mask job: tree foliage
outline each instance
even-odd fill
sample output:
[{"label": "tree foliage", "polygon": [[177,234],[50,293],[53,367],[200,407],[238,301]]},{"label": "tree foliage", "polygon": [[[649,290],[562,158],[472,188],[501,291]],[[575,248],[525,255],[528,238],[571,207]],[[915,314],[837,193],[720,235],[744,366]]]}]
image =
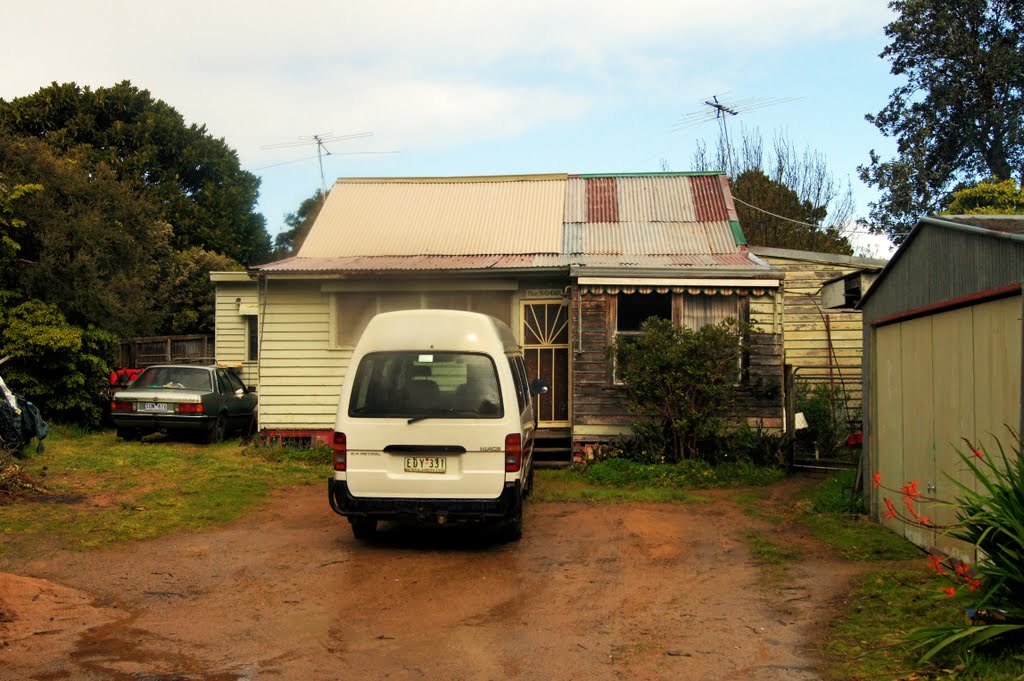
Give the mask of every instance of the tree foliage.
[{"label": "tree foliage", "polygon": [[1013,179],[998,181],[994,179],[989,179],[974,186],[965,188],[953,193],[952,201],[947,205],[944,214],[954,215],[975,214],[1024,214],[1024,187],[1019,186]]},{"label": "tree foliage", "polygon": [[625,387],[626,406],[642,419],[637,425],[638,434],[656,439],[663,434],[666,447],[666,458],[673,461],[699,457],[698,443],[703,439],[717,434],[735,399],[740,359],[745,349],[745,329],[735,320],[729,319],[715,325],[707,325],[695,330],[676,326],[669,320],[652,317],[643,322],[640,336],[618,336],[609,351],[615,359],[618,373]]},{"label": "tree foliage", "polygon": [[22,300],[36,299],[58,306],[68,323],[85,328],[90,324],[121,335],[145,335],[160,330],[160,312],[151,307],[151,296],[156,275],[155,261],[170,256],[169,229],[156,210],[138,199],[102,164],[94,164],[76,152],[61,157],[41,141],[0,134],[0,173],[12,183],[36,187],[30,194],[20,196],[13,208],[17,227],[9,237],[17,246],[17,257],[0,278],[6,289],[17,291]]},{"label": "tree foliage", "polygon": [[210,278],[210,272],[240,270],[241,266],[228,257],[196,247],[185,251],[175,252],[160,264],[160,273],[154,289],[154,297],[158,299],[159,308],[163,315],[162,331],[168,334],[213,333],[215,320],[215,287]]},{"label": "tree foliage", "polygon": [[850,181],[843,182],[830,171],[825,156],[808,148],[801,151],[781,133],[776,135],[771,152],[766,152],[763,139],[758,131],[743,130],[738,143],[721,136],[714,151],[699,143],[692,164],[695,170],[724,170],[732,181],[732,192],[741,226],[749,244],[754,245],[850,255],[853,251],[846,234],[853,221],[855,206]]},{"label": "tree foliage", "polygon": [[69,324],[56,306],[33,300],[10,306],[10,294],[0,292],[0,355],[9,356],[10,360],[3,365],[5,381],[11,388],[39,406],[48,419],[81,424],[87,427],[98,427],[101,419],[104,390],[117,347],[115,336],[91,326],[80,328]]},{"label": "tree foliage", "polygon": [[0,99],[0,130],[45,141],[61,155],[80,155],[95,164],[102,163],[112,170],[115,177],[153,206],[159,207],[163,220],[172,226],[171,244],[179,251],[194,247],[220,252],[242,263],[262,263],[270,254],[270,239],[262,216],[255,212],[260,179],[240,167],[238,156],[222,139],[212,137],[202,125],[186,124],[181,114],[164,101],[153,98],[149,92],[124,81],[112,86],[92,89],[71,83],[54,83],[33,94],[6,102]]},{"label": "tree foliage", "polygon": [[278,234],[275,239],[274,256],[281,258],[291,256],[298,252],[312,225],[319,213],[324,203],[326,196],[318,188],[313,195],[302,202],[296,212],[288,214],[284,219],[288,229]]},{"label": "tree foliage", "polygon": [[922,215],[939,212],[950,199],[950,192],[989,176],[1001,181],[1013,178],[1024,183],[1024,4],[1019,0],[891,0],[889,4],[898,17],[885,28],[889,43],[879,56],[890,61],[892,74],[906,81],[893,91],[884,109],[867,117],[885,136],[895,138],[898,154],[887,161],[872,149],[869,164],[858,169],[863,180],[881,190],[881,198],[870,206],[873,225],[899,244]]}]

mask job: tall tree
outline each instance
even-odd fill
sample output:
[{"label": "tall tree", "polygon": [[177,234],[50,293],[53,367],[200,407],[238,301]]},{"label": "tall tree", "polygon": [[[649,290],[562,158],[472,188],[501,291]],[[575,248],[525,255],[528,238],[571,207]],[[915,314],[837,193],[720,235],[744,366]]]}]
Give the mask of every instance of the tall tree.
[{"label": "tall tree", "polygon": [[288,229],[278,234],[275,239],[274,256],[281,258],[290,256],[297,253],[322,207],[326,196],[318,188],[312,196],[302,201],[296,212],[287,214],[284,220]]},{"label": "tall tree", "polygon": [[891,73],[906,81],[893,91],[885,108],[867,118],[886,136],[897,139],[897,157],[885,161],[872,149],[869,164],[858,169],[863,180],[881,191],[881,199],[871,205],[871,222],[899,244],[922,214],[938,212],[951,199],[950,192],[990,176],[999,181],[1015,178],[1024,183],[1024,3],[1020,0],[891,0],[889,5],[898,17],[884,28],[890,43],[878,56],[891,62]]},{"label": "tall tree", "polygon": [[68,323],[83,328],[92,325],[122,335],[142,335],[160,331],[161,314],[152,308],[151,297],[156,285],[156,263],[173,253],[168,244],[169,228],[156,211],[122,184],[104,164],[95,164],[78,152],[58,157],[52,148],[38,140],[0,134],[0,173],[11,186],[32,186],[28,194],[24,189],[9,209],[14,211],[6,221],[5,252],[9,254],[13,242],[16,255],[12,262],[8,256],[0,276],[0,285],[14,292],[19,301],[37,299],[57,306]]},{"label": "tall tree", "polygon": [[94,162],[102,162],[112,169],[116,177],[161,210],[163,219],[172,226],[172,245],[179,250],[197,247],[222,253],[238,261],[253,264],[264,261],[270,254],[270,239],[263,216],[255,212],[260,179],[241,168],[236,152],[221,139],[212,137],[202,125],[188,124],[172,106],[151,96],[149,92],[124,81],[113,86],[92,89],[72,83],[54,83],[33,94],[0,103],[0,130],[43,140],[63,154],[76,150]]},{"label": "tall tree", "polygon": [[767,151],[760,131],[743,129],[737,141],[721,137],[713,150],[699,143],[691,165],[696,170],[724,170],[731,180],[738,216],[748,243],[753,245],[842,254],[853,253],[846,233],[853,224],[855,205],[849,181],[844,182],[830,171],[825,156],[808,148],[801,151],[782,133],[776,134],[771,151]]}]

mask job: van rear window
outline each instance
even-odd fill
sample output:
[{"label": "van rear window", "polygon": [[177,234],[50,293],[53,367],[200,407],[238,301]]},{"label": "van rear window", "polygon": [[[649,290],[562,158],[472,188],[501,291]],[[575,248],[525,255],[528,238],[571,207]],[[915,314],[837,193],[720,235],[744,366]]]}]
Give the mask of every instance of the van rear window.
[{"label": "van rear window", "polygon": [[370,353],[362,358],[356,372],[348,409],[349,416],[366,418],[383,417],[426,418],[502,418],[504,414],[495,364],[489,356],[476,353],[440,352],[432,350]]}]

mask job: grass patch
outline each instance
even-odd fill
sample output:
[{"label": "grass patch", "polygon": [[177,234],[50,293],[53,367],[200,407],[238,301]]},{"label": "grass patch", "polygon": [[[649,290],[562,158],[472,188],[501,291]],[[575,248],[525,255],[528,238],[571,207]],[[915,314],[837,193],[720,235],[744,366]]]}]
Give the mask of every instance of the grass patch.
[{"label": "grass patch", "polygon": [[962,658],[948,660],[920,669],[916,663],[922,651],[912,649],[903,641],[907,633],[920,626],[962,623],[964,613],[956,601],[945,596],[938,590],[948,583],[928,573],[923,565],[914,568],[881,571],[868,576],[848,597],[843,611],[830,628],[824,651],[828,660],[825,678],[831,681],[864,681],[880,679],[944,679],[960,681],[1016,681],[1024,675],[1024,650],[1001,651],[999,655],[989,655],[982,649]]},{"label": "grass patch", "polygon": [[613,458],[591,464],[577,475],[583,480],[595,485],[624,488],[637,488],[641,487],[685,489],[767,485],[781,480],[786,474],[782,469],[764,467],[742,462],[721,464],[715,467],[701,460],[688,460],[673,464],[667,463],[641,463],[619,458]]},{"label": "grass patch", "polygon": [[613,488],[586,482],[577,472],[567,469],[555,470],[543,469],[535,471],[533,499],[540,501],[581,501],[595,503],[620,503],[639,502],[662,503],[683,503],[704,502],[708,500],[682,490],[667,488]]},{"label": "grass patch", "polygon": [[835,547],[843,558],[859,562],[898,561],[922,558],[922,551],[902,537],[864,516],[854,516],[838,514],[802,514],[799,521],[807,526],[818,540]]},{"label": "grass patch", "polygon": [[771,541],[760,532],[752,529],[746,532],[745,538],[750,549],[756,560],[774,565],[781,565],[799,557],[800,553],[792,547],[783,546]]},{"label": "grass patch", "polygon": [[247,454],[238,441],[209,445],[164,441],[128,443],[116,439],[112,432],[83,434],[56,427],[46,441],[46,451],[22,462],[23,468],[46,488],[47,495],[25,498],[0,508],[0,524],[4,529],[0,552],[29,551],[44,545],[65,548],[90,548],[118,541],[156,537],[178,530],[196,530],[232,520],[263,501],[272,489],[286,485],[320,482],[327,474],[326,467],[285,457],[276,462]]}]

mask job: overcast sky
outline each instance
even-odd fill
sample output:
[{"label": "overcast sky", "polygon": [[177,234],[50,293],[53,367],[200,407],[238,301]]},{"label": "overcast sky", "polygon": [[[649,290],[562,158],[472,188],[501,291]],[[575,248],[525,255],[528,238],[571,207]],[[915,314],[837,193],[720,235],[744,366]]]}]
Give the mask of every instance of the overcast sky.
[{"label": "overcast sky", "polygon": [[237,150],[243,166],[262,177],[260,207],[272,234],[282,230],[284,217],[321,186],[315,145],[264,149],[319,134],[348,135],[372,131],[373,136],[331,143],[324,164],[328,187],[338,177],[569,172],[634,172],[689,169],[697,138],[713,142],[719,131],[714,121],[676,131],[672,127],[714,94],[727,103],[759,98],[800,98],[746,111],[729,121],[731,135],[743,125],[759,128],[767,138],[783,128],[793,142],[825,153],[835,173],[852,181],[862,216],[874,194],[855,177],[872,148],[891,155],[893,145],[864,120],[864,114],[878,111],[897,82],[877,55],[885,45],[883,27],[892,18],[884,0],[822,0],[616,1],[521,0],[517,2],[381,0],[377,2],[294,0],[287,2],[46,2],[8,3],[0,27],[0,99],[28,95],[53,81],[101,87],[126,79],[175,107],[190,122],[201,123]]}]

